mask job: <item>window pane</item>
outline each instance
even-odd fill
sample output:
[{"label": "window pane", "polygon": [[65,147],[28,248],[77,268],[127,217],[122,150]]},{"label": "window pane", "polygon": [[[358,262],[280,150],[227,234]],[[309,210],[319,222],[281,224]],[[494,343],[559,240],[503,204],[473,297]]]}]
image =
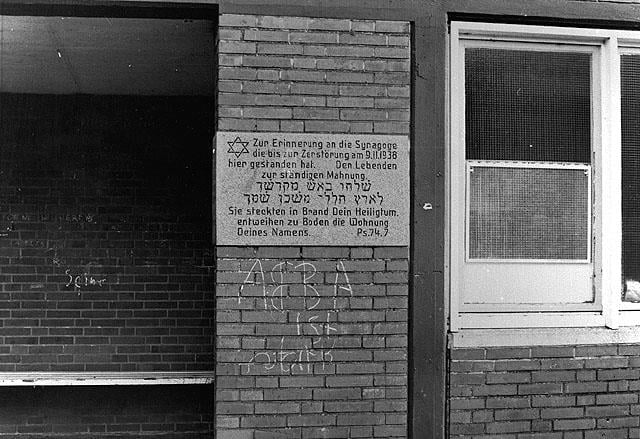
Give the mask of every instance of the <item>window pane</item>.
[{"label": "window pane", "polygon": [[590,163],[590,104],[591,55],[587,53],[549,52],[477,48],[467,48],[465,52],[466,158],[474,160],[502,160],[572,162]]},{"label": "window pane", "polygon": [[473,165],[470,170],[469,255],[470,259],[530,259],[587,260],[589,247],[588,221],[590,210],[588,169],[526,168],[479,166]]},{"label": "window pane", "polygon": [[622,255],[623,262],[622,266],[625,283],[623,297],[624,301],[640,302],[640,55],[623,55],[621,59],[621,91],[622,141]]}]

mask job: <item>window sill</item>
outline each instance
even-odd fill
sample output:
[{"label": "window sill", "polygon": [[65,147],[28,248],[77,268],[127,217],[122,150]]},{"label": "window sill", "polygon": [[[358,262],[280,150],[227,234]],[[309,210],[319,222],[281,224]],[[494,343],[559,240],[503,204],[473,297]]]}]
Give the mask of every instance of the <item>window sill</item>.
[{"label": "window sill", "polygon": [[10,372],[8,373],[0,373],[0,386],[100,386],[123,385],[166,385],[211,384],[214,380],[214,372]]},{"label": "window sill", "polygon": [[449,333],[449,348],[491,347],[545,346],[578,345],[623,344],[640,343],[640,326],[627,326],[616,329],[610,329],[602,327],[564,328],[529,328],[507,329],[467,329],[454,333]]}]

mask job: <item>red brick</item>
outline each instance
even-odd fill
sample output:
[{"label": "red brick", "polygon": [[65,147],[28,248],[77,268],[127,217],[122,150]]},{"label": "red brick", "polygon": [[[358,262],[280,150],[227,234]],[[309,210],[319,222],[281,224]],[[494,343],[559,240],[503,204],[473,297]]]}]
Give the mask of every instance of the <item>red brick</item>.
[{"label": "red brick", "polygon": [[333,438],[338,439],[348,437],[349,433],[349,427],[327,427],[315,428],[309,427],[303,429],[302,433],[302,437],[305,439]]},{"label": "red brick", "polygon": [[486,425],[486,429],[487,433],[505,433],[522,432],[526,432],[530,431],[531,423],[527,421],[515,421],[513,422],[494,422]]},{"label": "red brick", "polygon": [[219,24],[222,30],[226,26],[255,26],[257,21],[257,17],[253,15],[245,15],[225,14],[221,14],[219,18]]},{"label": "red brick", "polygon": [[560,370],[579,369],[584,368],[584,360],[580,359],[566,359],[563,358],[559,359],[544,359],[540,360],[540,369]]},{"label": "red brick", "polygon": [[[246,29],[244,32],[244,41],[288,41],[289,33],[284,31],[271,31],[259,30]],[[224,35],[220,33],[219,38],[221,39],[225,39]]]},{"label": "red brick", "polygon": [[266,428],[275,427],[286,427],[286,418],[282,416],[271,415],[269,416],[247,416],[241,417],[241,427],[245,428],[260,427]]},{"label": "red brick", "polygon": [[541,364],[539,360],[522,359],[524,360],[499,360],[495,362],[495,371],[514,371],[535,370],[539,369]]},{"label": "red brick", "polygon": [[354,22],[353,20],[341,19],[314,18],[310,18],[307,25],[308,29],[315,30],[329,31],[333,30],[338,31],[344,31],[351,30],[352,25]]},{"label": "red brick", "polygon": [[593,419],[562,419],[554,421],[553,425],[555,430],[590,430],[594,428],[597,422]]},{"label": "red brick", "polygon": [[573,371],[544,371],[538,372],[534,371],[532,374],[532,381],[545,383],[552,382],[571,382],[576,380],[576,373]]},{"label": "red brick", "polygon": [[486,408],[526,408],[531,406],[529,397],[490,397],[486,399]]},{"label": "red brick", "polygon": [[502,383],[506,384],[513,383],[527,383],[531,381],[531,374],[524,372],[502,372],[498,373],[487,373],[486,378],[487,384],[498,384]]},{"label": "red brick", "polygon": [[527,408],[528,409],[517,409],[499,410],[495,410],[494,417],[496,421],[503,421],[524,420],[540,418],[540,410],[532,408],[531,409]]},{"label": "red brick", "polygon": [[347,44],[356,45],[387,45],[387,36],[380,34],[349,33],[340,33],[338,36],[338,42],[342,44],[349,45]]},{"label": "red brick", "polygon": [[374,426],[374,437],[381,437],[385,438],[396,437],[405,437],[407,430],[405,426],[395,426],[388,425],[384,426]]},{"label": "red brick", "polygon": [[576,402],[576,398],[573,396],[565,396],[546,395],[542,396],[532,396],[531,403],[532,407],[554,407],[573,406]]},{"label": "red brick", "polygon": [[338,33],[320,32],[289,32],[289,40],[293,43],[314,43],[329,44],[338,42]]},{"label": "red brick", "polygon": [[629,427],[636,427],[640,424],[640,419],[636,416],[631,417],[620,417],[601,419],[597,419],[597,427],[609,429]]},{"label": "red brick", "polygon": [[542,418],[558,419],[563,418],[579,418],[584,417],[585,413],[583,407],[564,407],[562,408],[546,408],[542,409],[540,413]]},{"label": "red brick", "polygon": [[495,362],[491,361],[455,361],[450,364],[451,371],[456,372],[482,371],[493,371],[495,367]]},{"label": "red brick", "polygon": [[629,364],[629,359],[625,357],[602,357],[600,358],[595,358],[589,359],[588,357],[585,361],[585,367],[588,368],[604,369],[605,368],[626,368]]},{"label": "red brick", "polygon": [[319,426],[336,425],[336,416],[331,414],[311,414],[307,415],[291,416],[286,417],[287,425],[292,427],[301,426],[307,427],[308,426]]},{"label": "red brick", "polygon": [[451,434],[462,435],[467,435],[480,434],[484,433],[485,428],[485,424],[479,423],[465,423],[463,424],[452,424],[449,430]]},{"label": "red brick", "polygon": [[633,404],[638,402],[638,395],[634,393],[622,393],[618,394],[602,394],[596,395],[596,404],[600,405],[629,404]]},{"label": "red brick", "polygon": [[405,33],[409,31],[409,25],[407,22],[399,21],[390,21],[377,20],[375,23],[375,32],[394,33]]},{"label": "red brick", "polygon": [[617,380],[636,379],[640,378],[640,371],[636,369],[611,369],[607,370],[598,370],[597,375],[598,380]]},{"label": "red brick", "polygon": [[307,29],[309,25],[309,19],[301,17],[273,16],[258,16],[256,22],[257,20],[257,27],[262,28],[285,29]]},{"label": "red brick", "polygon": [[474,396],[482,396],[505,395],[517,395],[518,386],[511,384],[497,384],[493,385],[482,385],[470,387]]},{"label": "red brick", "polygon": [[565,383],[565,393],[586,393],[605,392],[607,388],[607,384],[604,382],[586,382],[582,383]]},{"label": "red brick", "polygon": [[575,348],[575,353],[576,357],[587,357],[614,356],[617,354],[618,350],[617,346],[613,345],[594,345],[592,346],[579,346]]},{"label": "red brick", "polygon": [[552,358],[565,357],[572,358],[575,354],[575,347],[555,346],[539,346],[531,348],[531,356],[534,358]]},{"label": "red brick", "polygon": [[249,414],[253,413],[253,404],[249,403],[235,402],[218,402],[216,405],[216,412],[219,414]]},{"label": "red brick", "polygon": [[226,41],[222,40],[219,44],[219,49],[218,49],[220,53],[243,53],[247,54],[256,53],[256,44],[252,42]]},{"label": "red brick", "polygon": [[552,432],[546,432],[544,433],[532,433],[522,434],[518,435],[519,439],[562,439],[563,437],[562,433],[560,432],[550,433]]},{"label": "red brick", "polygon": [[494,420],[493,413],[495,413],[491,410],[476,410],[472,412],[472,422],[493,422]]},{"label": "red brick", "polygon": [[507,359],[530,358],[531,356],[531,349],[527,348],[492,348],[486,350],[486,359]]},{"label": "red brick", "polygon": [[628,429],[621,429],[619,430],[599,430],[589,431],[585,432],[585,439],[627,439],[632,436],[628,435]]},{"label": "red brick", "polygon": [[409,122],[374,122],[374,133],[391,134],[408,134],[409,130]]},{"label": "red brick", "polygon": [[254,405],[254,409],[256,414],[270,414],[277,413],[281,414],[290,413],[299,413],[301,409],[300,403],[296,402],[255,402]]},{"label": "red brick", "polygon": [[477,409],[484,408],[485,404],[485,398],[450,398],[449,402],[451,409]]},{"label": "red brick", "polygon": [[407,59],[409,54],[408,48],[395,47],[375,47],[373,54],[368,56],[374,56],[378,58],[402,58]]},{"label": "red brick", "polygon": [[576,373],[576,377],[577,381],[595,381],[596,379],[596,371],[594,370],[578,370]]}]

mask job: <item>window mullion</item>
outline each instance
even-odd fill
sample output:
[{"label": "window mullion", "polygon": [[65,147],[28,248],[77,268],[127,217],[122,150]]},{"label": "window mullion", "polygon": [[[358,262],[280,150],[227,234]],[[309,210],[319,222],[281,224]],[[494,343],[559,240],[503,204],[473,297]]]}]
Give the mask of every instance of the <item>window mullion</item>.
[{"label": "window mullion", "polygon": [[451,34],[450,58],[451,62],[450,103],[452,117],[450,119],[450,147],[448,153],[449,164],[452,171],[449,176],[450,215],[449,213],[450,237],[450,283],[450,331],[458,331],[460,323],[459,307],[461,291],[461,281],[462,269],[461,264],[464,259],[464,224],[456,220],[464,217],[464,205],[459,202],[464,198],[464,143],[465,133],[463,116],[465,111],[464,106],[464,50],[461,45],[457,27],[452,25]]},{"label": "window mullion", "polygon": [[594,136],[594,147],[596,170],[595,214],[597,231],[596,250],[598,257],[596,273],[600,273],[600,279],[596,279],[595,285],[601,295],[605,325],[610,328],[619,328],[619,312],[621,301],[622,257],[622,234],[621,129],[620,60],[617,37],[612,35],[603,45],[601,66],[597,94],[601,98],[594,100],[594,121],[599,121],[600,127],[595,130],[600,135]]}]

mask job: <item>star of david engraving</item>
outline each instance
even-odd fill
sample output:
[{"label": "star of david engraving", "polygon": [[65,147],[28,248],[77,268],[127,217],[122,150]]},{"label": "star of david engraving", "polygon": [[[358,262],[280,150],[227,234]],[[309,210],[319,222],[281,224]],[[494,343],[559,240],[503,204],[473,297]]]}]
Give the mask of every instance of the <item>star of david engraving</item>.
[{"label": "star of david engraving", "polygon": [[228,153],[235,154],[236,158],[240,158],[244,153],[249,154],[247,147],[249,143],[248,141],[244,141],[238,136],[232,141],[226,143],[229,145]]}]

